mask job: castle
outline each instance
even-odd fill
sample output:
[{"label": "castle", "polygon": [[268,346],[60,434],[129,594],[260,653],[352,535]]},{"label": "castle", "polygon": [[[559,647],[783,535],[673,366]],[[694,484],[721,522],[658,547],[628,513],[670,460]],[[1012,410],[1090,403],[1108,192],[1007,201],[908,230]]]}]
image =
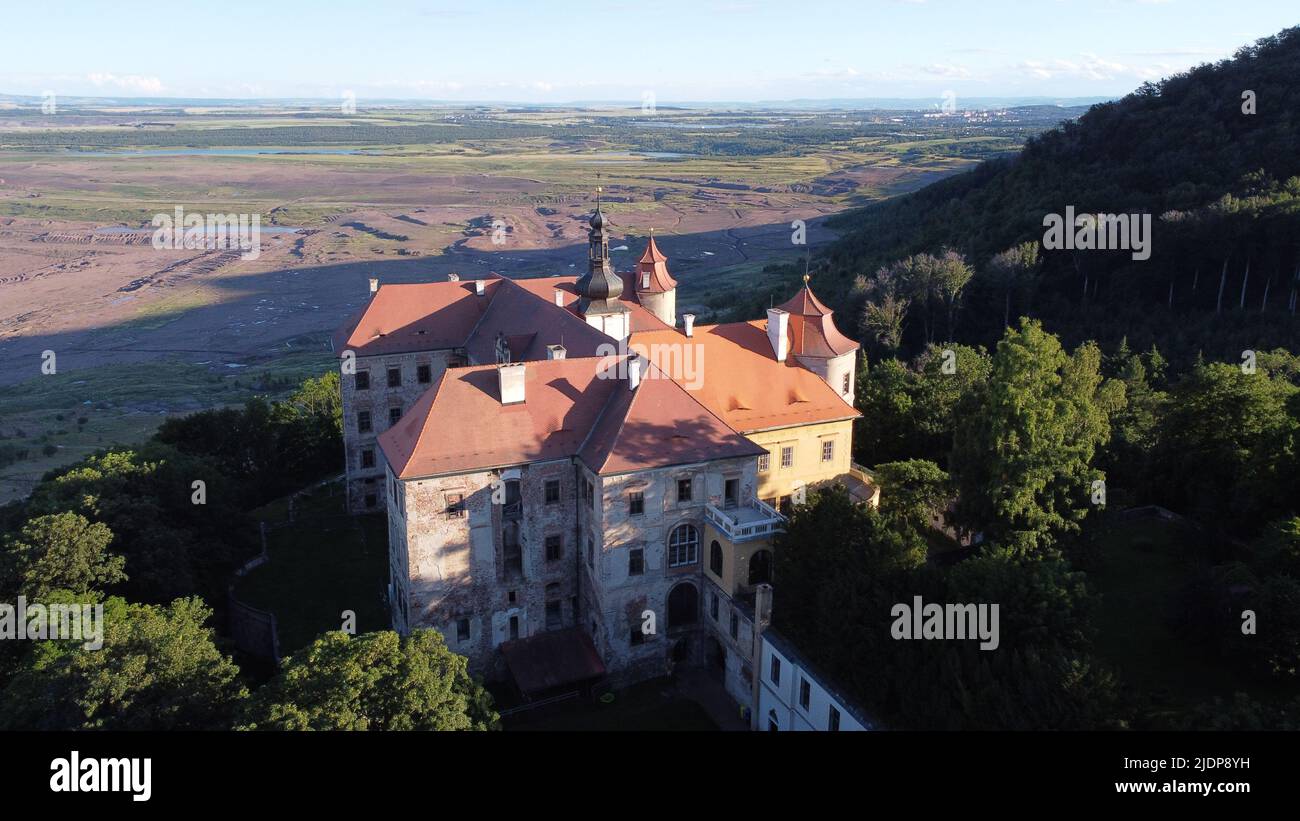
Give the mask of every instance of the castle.
[{"label": "castle", "polygon": [[857,343],[845,338],[807,284],[761,321],[696,326],[692,314],[676,318],[676,283],[652,234],[634,272],[615,272],[609,258],[609,224],[598,203],[590,222],[588,268],[584,276],[513,280],[496,275],[480,280],[371,286],[371,301],[335,338],[335,348],[344,361],[342,387],[349,509],[387,510],[389,532],[391,616],[395,630],[436,627],[478,674],[512,679],[526,699],[537,699],[605,678],[621,684],[663,674],[675,664],[711,665],[722,671],[727,688],[742,704],[751,701],[755,623],[767,620],[772,564],[771,538],[806,487],[840,481],[865,502],[879,497],[867,474],[850,461]]}]

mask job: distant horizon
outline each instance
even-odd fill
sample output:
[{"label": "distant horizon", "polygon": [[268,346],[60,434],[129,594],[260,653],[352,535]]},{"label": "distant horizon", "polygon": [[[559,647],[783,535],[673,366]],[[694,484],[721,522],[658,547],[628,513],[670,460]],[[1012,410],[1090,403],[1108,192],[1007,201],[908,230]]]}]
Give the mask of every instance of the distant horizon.
[{"label": "distant horizon", "polygon": [[1058,0],[1030,4],[1013,0],[808,0],[795,6],[773,0],[665,0],[650,7],[621,0],[570,0],[562,4],[503,1],[483,9],[442,1],[371,0],[362,12],[340,13],[300,0],[269,4],[232,0],[211,9],[186,9],[179,20],[140,0],[119,0],[112,15],[85,0],[60,4],[21,4],[5,12],[10,31],[31,33],[8,41],[0,87],[23,96],[253,100],[315,99],[400,100],[498,104],[556,105],[571,101],[656,99],[659,104],[745,103],[807,100],[1023,97],[1115,99],[1149,82],[1230,56],[1238,49],[1298,23],[1294,3],[1281,0]]},{"label": "distant horizon", "polygon": [[[946,97],[878,96],[874,97],[814,97],[749,101],[737,100],[655,100],[656,108],[688,111],[697,110],[796,109],[833,109],[918,111],[942,109]],[[63,105],[74,102],[86,105],[111,105],[141,107],[191,105],[222,107],[292,106],[338,108],[339,99],[326,97],[260,97],[236,98],[181,96],[69,95],[61,98]],[[463,100],[406,98],[355,98],[358,113],[367,108],[433,107],[440,108],[510,107],[594,110],[611,109],[635,110],[644,106],[645,101],[629,99],[582,99],[538,102],[534,101],[501,99]],[[1100,96],[1002,95],[992,94],[965,98],[951,97],[953,108],[958,111],[1039,106],[1073,107],[1086,106],[1117,99],[1121,96]],[[40,106],[43,96],[0,91],[0,111]]]}]

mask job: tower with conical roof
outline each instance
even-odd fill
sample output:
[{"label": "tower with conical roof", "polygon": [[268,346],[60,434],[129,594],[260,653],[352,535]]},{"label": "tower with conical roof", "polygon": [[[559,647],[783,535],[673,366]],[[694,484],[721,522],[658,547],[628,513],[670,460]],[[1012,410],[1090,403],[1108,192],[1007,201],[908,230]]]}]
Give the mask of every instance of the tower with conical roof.
[{"label": "tower with conical roof", "polygon": [[598,187],[596,208],[589,222],[589,264],[587,273],[577,281],[575,286],[579,296],[578,311],[588,323],[616,339],[621,340],[627,337],[630,330],[629,311],[620,301],[624,285],[622,277],[615,272],[609,257],[608,229],[611,225],[601,211]]},{"label": "tower with conical roof", "polygon": [[675,291],[677,284],[668,271],[667,257],[658,249],[652,230],[645,251],[639,260],[635,274],[635,289],[639,303],[655,314],[661,321],[670,326],[675,325]]},{"label": "tower with conical roof", "polygon": [[783,313],[789,316],[782,322],[785,326],[785,348],[798,362],[822,378],[852,406],[855,395],[856,357],[860,344],[842,335],[834,323],[831,310],[817,299],[809,284],[809,276],[805,273],[802,288],[791,299],[769,312],[769,336],[773,336],[772,315]]}]

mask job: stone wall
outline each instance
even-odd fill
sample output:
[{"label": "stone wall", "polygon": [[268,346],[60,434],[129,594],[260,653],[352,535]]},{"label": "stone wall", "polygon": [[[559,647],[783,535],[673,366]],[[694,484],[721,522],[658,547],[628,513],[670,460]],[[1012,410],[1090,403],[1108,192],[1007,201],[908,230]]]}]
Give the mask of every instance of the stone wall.
[{"label": "stone wall", "polygon": [[[369,389],[356,390],[356,375],[341,374],[342,411],[349,512],[356,513],[385,509],[386,484],[384,480],[384,464],[376,439],[390,427],[389,418],[390,408],[400,408],[404,413],[429,388],[451,361],[459,363],[464,361],[455,351],[439,350],[379,356],[356,357],[356,371],[369,374]],[[401,386],[393,388],[388,387],[387,372],[389,368],[399,368],[401,372]],[[362,410],[370,413],[370,431],[362,432],[359,428],[359,414]],[[429,365],[429,382],[420,382],[418,378],[419,365]],[[363,453],[369,449],[374,455],[373,467],[363,467]]]},{"label": "stone wall", "polygon": [[[442,632],[450,648],[469,657],[474,672],[499,678],[496,649],[503,641],[534,635],[550,627],[570,627],[578,623],[576,493],[573,463],[567,459],[495,471],[484,471],[396,483],[396,498],[389,501],[390,557],[394,577],[405,575],[409,581],[406,591],[407,629],[430,626]],[[507,513],[503,489],[494,501],[494,487],[516,478],[520,483],[521,502],[517,519]],[[519,548],[517,563],[508,555],[506,533],[515,529]],[[545,495],[547,480],[559,483],[559,500],[547,504]],[[559,538],[560,556],[547,559],[546,537]],[[456,494],[463,498],[463,515],[448,512]],[[468,620],[468,637],[463,637],[461,620]]]}]

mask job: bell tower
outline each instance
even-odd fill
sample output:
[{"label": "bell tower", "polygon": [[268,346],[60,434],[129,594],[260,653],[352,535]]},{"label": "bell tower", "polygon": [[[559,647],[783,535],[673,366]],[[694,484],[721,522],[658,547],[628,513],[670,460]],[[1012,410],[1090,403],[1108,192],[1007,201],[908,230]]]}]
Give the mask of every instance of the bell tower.
[{"label": "bell tower", "polygon": [[622,277],[615,272],[609,257],[609,245],[607,229],[611,225],[601,211],[599,197],[601,190],[598,186],[595,211],[589,221],[590,226],[588,248],[589,265],[587,273],[575,285],[579,295],[578,310],[590,325],[596,327],[617,340],[627,338],[629,331],[628,310],[620,301],[624,285]]}]

